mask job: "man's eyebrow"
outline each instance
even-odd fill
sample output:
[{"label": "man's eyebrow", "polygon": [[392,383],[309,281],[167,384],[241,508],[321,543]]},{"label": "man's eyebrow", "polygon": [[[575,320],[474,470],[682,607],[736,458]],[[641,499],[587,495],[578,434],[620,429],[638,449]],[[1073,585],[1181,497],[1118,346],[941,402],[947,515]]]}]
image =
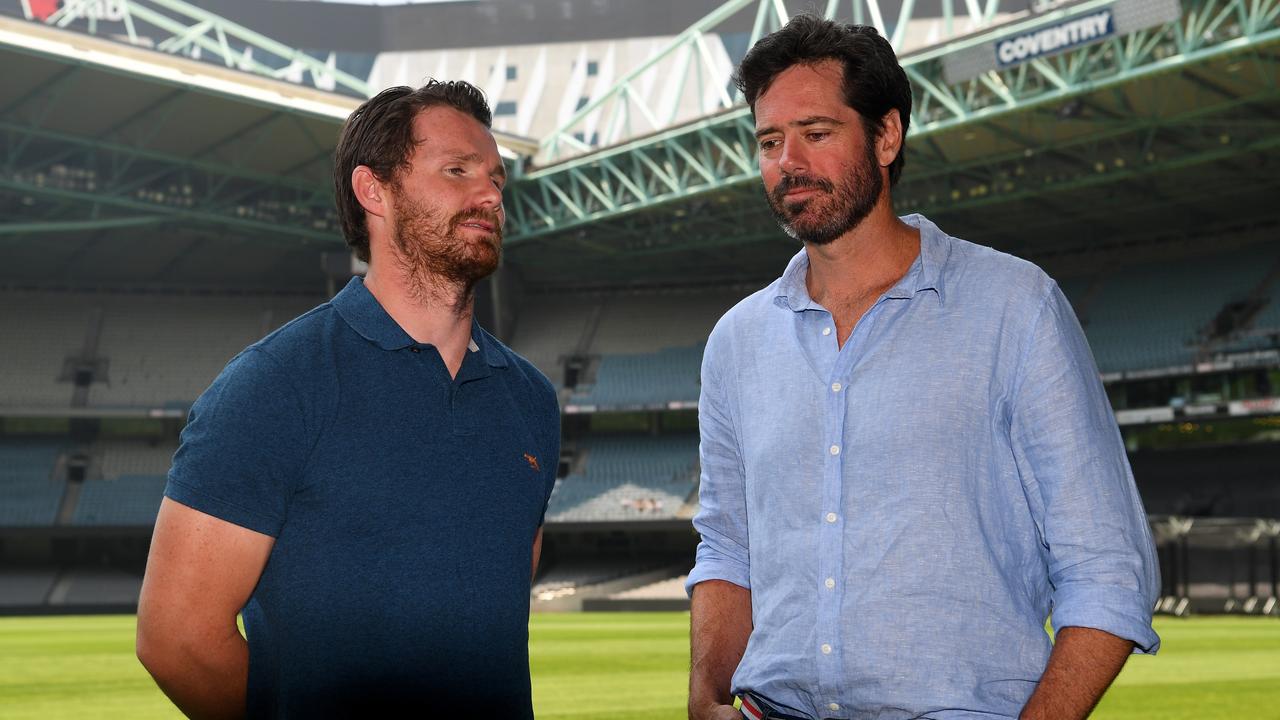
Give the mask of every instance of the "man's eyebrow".
[{"label": "man's eyebrow", "polygon": [[450,159],[456,161],[481,163],[483,160],[479,153],[473,152],[455,151],[451,151],[447,153]]},{"label": "man's eyebrow", "polygon": [[[842,126],[846,124],[845,122],[832,117],[816,115],[803,118],[789,122],[787,125],[791,127],[805,127],[821,123],[837,126]],[[755,135],[758,139],[768,134],[780,131],[776,126],[767,126],[756,131]]]}]

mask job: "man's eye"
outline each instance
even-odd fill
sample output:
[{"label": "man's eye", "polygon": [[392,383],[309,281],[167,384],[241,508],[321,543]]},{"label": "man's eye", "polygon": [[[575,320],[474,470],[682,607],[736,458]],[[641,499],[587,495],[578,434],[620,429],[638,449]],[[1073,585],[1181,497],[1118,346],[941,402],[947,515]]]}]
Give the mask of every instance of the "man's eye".
[{"label": "man's eye", "polygon": [[806,135],[811,140],[821,140],[826,138],[831,133],[825,132],[811,132]]},{"label": "man's eye", "polygon": [[465,169],[460,167],[451,167],[446,169],[446,172],[453,175],[460,176],[465,174]]},{"label": "man's eye", "polygon": [[761,151],[765,151],[770,150],[774,148],[779,144],[777,140],[764,140],[759,142],[759,147]]}]

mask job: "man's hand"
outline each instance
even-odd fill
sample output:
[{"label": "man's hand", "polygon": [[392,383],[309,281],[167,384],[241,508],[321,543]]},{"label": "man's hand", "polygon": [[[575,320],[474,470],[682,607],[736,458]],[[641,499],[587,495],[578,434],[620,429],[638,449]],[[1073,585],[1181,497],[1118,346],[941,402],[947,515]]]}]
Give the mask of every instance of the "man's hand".
[{"label": "man's hand", "polygon": [[741,720],[742,714],[732,706],[731,678],[744,654],[752,628],[750,590],[725,581],[711,580],[699,583],[694,588],[691,607],[691,663],[688,713],[690,720]]},{"label": "man's hand", "polygon": [[216,518],[165,498],[157,519],[138,608],[137,655],[162,690],[190,718],[241,718],[245,715],[249,647],[237,628],[236,618],[259,580],[275,539]]},{"label": "man's hand", "polygon": [[1081,627],[1066,627],[1059,631],[1047,666],[1038,686],[1020,716],[1020,720],[1085,720],[1122,668],[1133,648],[1133,643],[1100,630]]}]

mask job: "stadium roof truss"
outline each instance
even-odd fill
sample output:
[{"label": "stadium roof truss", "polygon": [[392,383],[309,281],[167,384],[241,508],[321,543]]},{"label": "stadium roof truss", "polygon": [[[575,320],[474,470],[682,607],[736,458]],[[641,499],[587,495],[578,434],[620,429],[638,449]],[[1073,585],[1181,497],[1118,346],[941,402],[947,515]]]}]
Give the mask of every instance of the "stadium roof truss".
[{"label": "stadium roof truss", "polygon": [[[827,0],[825,16],[875,25],[895,45],[912,84],[914,99],[906,174],[894,193],[899,209],[925,211],[952,231],[1028,255],[1090,244],[1092,233],[1131,240],[1174,224],[1192,233],[1233,218],[1248,226],[1274,225],[1280,114],[1280,0],[1089,0],[1025,9],[1018,0]],[[212,263],[200,237],[240,241],[240,255],[270,247],[341,248],[329,197],[330,154],[340,124],[370,88],[323,62],[179,0],[68,0],[42,19],[22,0],[29,22],[0,17],[0,59],[7,79],[0,97],[0,240],[13,252],[29,235],[59,240],[65,257],[106,258],[83,250],[110,239],[121,258],[154,252],[153,246],[123,247],[141,226],[161,226],[167,235],[197,234],[153,268],[156,276]],[[507,257],[536,270],[534,284],[579,283],[585,267],[599,284],[627,282],[641,274],[673,282],[740,281],[776,271],[777,260],[796,247],[775,228],[761,200],[752,117],[734,88],[724,38],[749,25],[737,42],[742,49],[789,19],[784,0],[729,0],[613,84],[596,90],[586,104],[537,145],[498,133],[504,156],[517,161],[508,194]],[[98,32],[97,12],[126,34],[109,40],[70,34],[56,26]],[[303,260],[296,254],[242,259],[239,265],[265,261],[268,274]],[[1004,64],[1003,47],[1016,42],[1045,51]],[[1103,32],[1088,43],[1060,40],[1086,26]],[[296,85],[306,77],[347,96]]]},{"label": "stadium roof truss", "polygon": [[274,81],[266,81],[187,58],[171,58],[11,19],[0,18],[0,62],[5,68],[5,91],[0,100],[0,237],[108,232],[153,225],[211,228],[234,236],[332,245],[341,239],[335,223],[330,176],[334,137],[356,100]]},{"label": "stadium roof truss", "polygon": [[181,0],[64,0],[54,12],[42,18],[35,14],[30,0],[20,0],[24,14],[28,20],[39,20],[52,27],[65,28],[76,24],[92,35],[108,23],[122,25],[125,31],[122,39],[130,44],[195,59],[205,59],[233,68],[271,78],[299,82],[307,75],[317,88],[365,97],[371,94],[366,82],[335,67],[332,52],[324,61]]},{"label": "stadium roof truss", "polygon": [[[1271,48],[1280,38],[1280,0],[1175,0],[1145,11],[1147,23],[1126,33],[1118,26],[1124,0],[1087,0],[1037,14],[1001,12],[1000,0],[969,0],[963,29],[943,1],[942,32],[966,29],[969,33],[902,56],[914,95],[907,170],[894,196],[900,208],[938,214],[957,213],[998,204],[1028,201],[1034,217],[1055,206],[1054,195],[1130,182],[1152,186],[1169,173],[1217,162],[1238,186],[1249,183],[1275,186],[1275,177],[1250,159],[1278,148],[1280,58]],[[715,87],[713,114],[594,150],[581,142],[582,128],[605,129],[605,139],[629,118],[642,117],[655,128],[664,122],[631,90],[662,65],[658,57],[627,75],[587,105],[542,145],[543,166],[532,169],[510,186],[508,244],[523,262],[550,265],[585,250],[627,256],[703,248],[779,235],[762,211],[752,117],[730,86],[728,66],[713,67],[701,43],[727,16],[754,8],[756,20],[751,41],[786,21],[785,7],[773,0],[734,0],[676,39],[664,54],[687,58],[685,75],[660,79],[677,96],[689,82]],[[991,57],[997,42],[1115,11],[1117,31],[1104,39],[999,68]],[[874,24],[899,47],[918,4],[905,0],[894,24],[886,24],[874,0],[855,0],[851,19]],[[1157,205],[1179,201],[1176,191],[1148,189],[1100,195],[1133,203],[1135,193]],[[825,15],[849,20],[842,3],[828,2]],[[967,77],[956,61],[976,58],[979,70]]]}]

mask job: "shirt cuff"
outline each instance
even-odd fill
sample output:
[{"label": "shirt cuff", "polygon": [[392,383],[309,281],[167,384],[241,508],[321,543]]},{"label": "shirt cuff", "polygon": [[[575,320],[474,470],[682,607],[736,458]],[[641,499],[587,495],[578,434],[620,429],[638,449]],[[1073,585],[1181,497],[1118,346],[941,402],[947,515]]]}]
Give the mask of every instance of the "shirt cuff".
[{"label": "shirt cuff", "polygon": [[692,598],[693,589],[696,584],[710,580],[721,580],[729,582],[749,590],[750,588],[749,570],[747,565],[737,560],[726,557],[704,545],[698,548],[696,565],[690,573],[685,584],[686,593]]},{"label": "shirt cuff", "polygon": [[1055,634],[1065,627],[1085,627],[1103,631],[1134,643],[1136,653],[1155,654],[1160,648],[1160,639],[1151,626],[1153,602],[1149,602],[1143,594],[1127,588],[1080,583],[1061,587],[1055,592],[1051,621]]}]

